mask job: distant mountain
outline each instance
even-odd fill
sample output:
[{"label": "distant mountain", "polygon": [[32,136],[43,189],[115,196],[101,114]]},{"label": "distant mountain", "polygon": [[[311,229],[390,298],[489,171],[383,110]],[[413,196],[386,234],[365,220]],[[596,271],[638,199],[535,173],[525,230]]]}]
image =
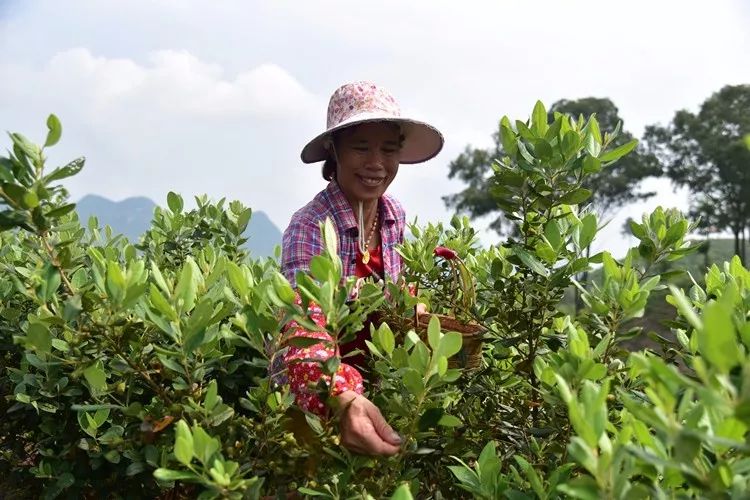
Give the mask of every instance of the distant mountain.
[{"label": "distant mountain", "polygon": [[[83,226],[85,226],[90,216],[95,215],[98,219],[100,226],[108,225],[112,227],[115,232],[123,234],[131,241],[137,241],[142,234],[149,228],[154,209],[158,205],[150,199],[145,197],[133,197],[117,202],[108,199],[97,195],[87,195],[78,202],[76,209]],[[281,232],[273,223],[266,214],[260,211],[253,211],[252,217],[245,235],[249,240],[246,246],[253,257],[273,256],[275,246],[281,243],[282,236]]]},{"label": "distant mountain", "polygon": [[245,234],[248,239],[247,247],[250,251],[253,257],[270,257],[274,255],[274,250],[276,246],[281,244],[282,238],[282,233],[263,211],[253,211],[251,219]]},{"label": "distant mountain", "polygon": [[115,233],[123,234],[131,241],[137,241],[150,225],[154,209],[157,205],[151,199],[144,197],[136,197],[128,198],[119,202],[115,202],[103,197],[91,194],[84,197],[77,203],[76,208],[82,225],[86,226],[90,216],[96,216],[101,227],[108,225],[112,227]]}]

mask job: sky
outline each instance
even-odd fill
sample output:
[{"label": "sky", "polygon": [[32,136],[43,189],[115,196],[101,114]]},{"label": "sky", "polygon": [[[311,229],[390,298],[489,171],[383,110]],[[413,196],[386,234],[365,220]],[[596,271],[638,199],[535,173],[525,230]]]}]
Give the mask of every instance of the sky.
[{"label": "sky", "polygon": [[[82,155],[88,159],[84,171],[66,184],[74,200],[91,192],[115,200],[144,195],[163,205],[170,190],[188,197],[205,193],[214,198],[238,199],[255,210],[263,210],[282,231],[292,214],[325,187],[318,165],[303,165],[298,156],[303,145],[324,129],[328,99],[335,88],[348,81],[371,80],[392,91],[405,113],[436,125],[446,137],[445,149],[434,159],[421,165],[403,165],[389,191],[402,201],[409,219],[418,216],[420,221],[446,221],[451,218],[440,197],[461,190],[461,182],[447,179],[448,165],[466,146],[487,147],[502,115],[526,120],[537,98],[549,105],[561,98],[609,97],[618,107],[626,129],[639,136],[647,124],[667,123],[678,109],[697,110],[703,101],[726,84],[750,83],[750,2],[736,1],[495,1],[389,0],[359,4],[345,1],[151,0],[66,1],[0,0],[0,129],[20,132],[43,143],[47,115],[54,112],[64,124],[61,143],[49,151],[50,164],[57,165]],[[652,200],[623,208],[604,230],[596,246],[620,253],[632,242],[620,234],[623,220],[661,205],[686,208],[688,195],[661,179],[646,180],[643,188],[659,192]],[[482,231],[484,243],[497,242],[496,234]],[[476,227],[483,230],[489,221],[479,220]]]}]

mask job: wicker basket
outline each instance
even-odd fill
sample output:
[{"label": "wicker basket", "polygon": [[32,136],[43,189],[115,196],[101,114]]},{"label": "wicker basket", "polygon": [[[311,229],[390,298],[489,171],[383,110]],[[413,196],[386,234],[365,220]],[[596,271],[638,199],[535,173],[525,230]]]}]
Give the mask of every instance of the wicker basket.
[{"label": "wicker basket", "polygon": [[449,359],[449,368],[461,368],[467,371],[475,370],[481,367],[484,328],[476,323],[463,323],[450,316],[426,313],[415,316],[415,329],[422,336],[426,336],[427,328],[430,320],[432,316],[436,316],[440,322],[441,330],[446,331],[454,331],[462,334],[463,340],[461,350],[456,355]]}]

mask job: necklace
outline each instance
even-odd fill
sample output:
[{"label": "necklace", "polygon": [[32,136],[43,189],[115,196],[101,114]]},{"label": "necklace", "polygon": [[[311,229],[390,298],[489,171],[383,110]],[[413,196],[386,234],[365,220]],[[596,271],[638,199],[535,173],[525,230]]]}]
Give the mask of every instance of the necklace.
[{"label": "necklace", "polygon": [[366,239],[365,239],[363,206],[362,202],[359,202],[358,239],[359,250],[361,254],[361,262],[364,264],[368,264],[370,260],[369,246],[375,233],[376,228],[378,224],[378,214],[375,218]]}]

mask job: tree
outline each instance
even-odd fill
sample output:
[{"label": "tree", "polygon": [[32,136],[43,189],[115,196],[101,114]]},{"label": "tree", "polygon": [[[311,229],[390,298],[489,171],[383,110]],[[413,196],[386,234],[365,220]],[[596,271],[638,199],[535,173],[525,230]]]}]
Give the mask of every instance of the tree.
[{"label": "tree", "polygon": [[[504,226],[504,222],[489,190],[493,162],[504,155],[499,132],[492,135],[494,146],[488,149],[473,148],[469,146],[449,165],[449,178],[458,178],[468,185],[463,191],[442,198],[447,207],[475,218],[498,212],[498,216],[489,226],[500,233]],[[602,216],[612,215],[614,210],[631,202],[648,198],[656,194],[652,192],[642,192],[639,188],[640,181],[647,177],[661,175],[660,162],[640,147],[615,163],[588,177],[584,186],[592,192],[591,202]],[[576,100],[563,99],[554,103],[550,109],[550,120],[556,112],[577,117],[595,115],[603,130],[619,130],[613,144],[615,148],[632,142],[633,138],[631,134],[622,129],[618,109],[609,98],[584,98]]]},{"label": "tree", "polygon": [[730,228],[734,236],[735,253],[745,259],[745,230],[750,223],[750,151],[745,147],[744,138],[750,131],[750,85],[724,86],[705,101],[697,114],[684,110],[678,111],[671,122],[666,126],[655,125],[647,127],[645,137],[649,149],[661,162],[667,175],[676,185],[687,187],[691,193],[690,207],[693,215],[702,217],[704,227]]}]

